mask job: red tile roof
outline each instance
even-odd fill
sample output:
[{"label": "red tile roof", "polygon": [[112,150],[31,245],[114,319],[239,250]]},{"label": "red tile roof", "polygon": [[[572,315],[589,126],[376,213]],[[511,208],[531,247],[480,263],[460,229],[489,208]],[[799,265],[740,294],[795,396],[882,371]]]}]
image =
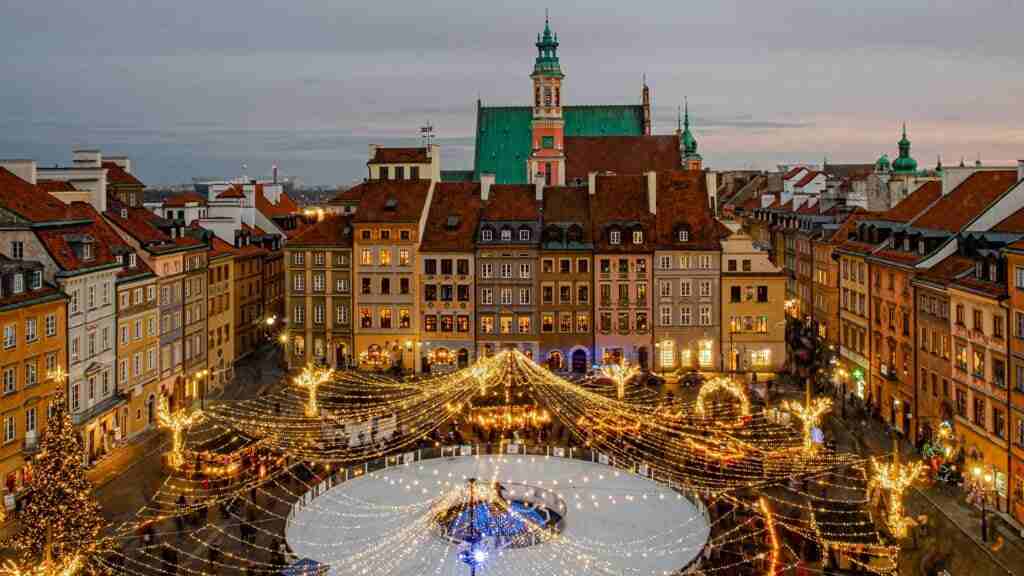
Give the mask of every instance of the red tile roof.
[{"label": "red tile roof", "polygon": [[796,212],[796,213],[801,214],[814,215],[819,214],[820,202],[816,200],[809,200],[804,202]]},{"label": "red tile roof", "polygon": [[1014,233],[1024,233],[1024,208],[1021,208],[1009,215],[993,227],[991,231],[995,232]]},{"label": "red tile roof", "polygon": [[255,186],[255,205],[257,209],[269,219],[276,217],[283,217],[292,215],[300,211],[297,206],[286,193],[282,192],[278,201],[276,204],[269,201],[264,194],[263,184],[257,183]]},{"label": "red tile roof", "polygon": [[867,212],[860,209],[857,211],[849,214],[845,220],[841,223],[839,227],[830,234],[823,238],[823,242],[835,245],[844,243],[849,239],[852,233],[856,230],[857,224],[868,216]]},{"label": "red tile roof", "polygon": [[241,186],[237,184],[233,184],[228,188],[217,195],[215,199],[241,199],[245,197],[244,191],[243,191]]},{"label": "red tile roof", "polygon": [[4,168],[0,167],[0,208],[8,210],[31,222],[41,222],[61,220],[66,219],[67,208],[65,204],[47,192],[20,178]]},{"label": "red tile roof", "polygon": [[974,265],[971,259],[956,254],[952,254],[936,264],[927,269],[923,269],[918,271],[915,276],[925,280],[945,285],[953,281],[959,276],[973,269]]},{"label": "red tile roof", "polygon": [[484,221],[531,221],[538,220],[540,216],[539,204],[536,200],[536,191],[533,185],[496,184],[491,186],[489,198],[483,205],[481,212],[480,219]]},{"label": "red tile roof", "polygon": [[106,161],[102,163],[102,167],[107,169],[107,183],[123,186],[128,186],[145,187],[144,183],[115,163]]},{"label": "red tile roof", "polygon": [[879,215],[877,219],[901,223],[908,223],[919,215],[941,196],[942,190],[942,182],[934,181],[927,181],[893,207]]},{"label": "red tile roof", "polygon": [[965,226],[982,213],[998,198],[1017,182],[1017,170],[976,171],[954,189],[942,197],[923,214],[910,223],[915,227],[942,230],[953,233],[959,232]]},{"label": "red tile roof", "polygon": [[[590,211],[592,226],[592,232],[596,249],[603,252],[651,252],[655,239],[655,218],[649,209],[647,189],[647,179],[643,174],[635,175],[597,175],[595,195],[590,196]],[[610,224],[640,225],[646,233],[646,242],[642,245],[633,245],[627,233],[623,232],[623,244],[613,245],[608,242],[609,237],[607,230]]]},{"label": "red tile roof", "polygon": [[[656,210],[656,241],[659,247],[680,250],[712,250],[720,248],[720,240],[723,234],[708,204],[706,180],[702,171],[681,171],[659,172],[657,176]],[[689,228],[689,240],[683,244],[677,241],[677,231],[680,224]]]},{"label": "red tile roof", "polygon": [[792,168],[783,175],[783,180],[790,180],[802,171],[807,169],[801,166],[797,166]]},{"label": "red tile roof", "polygon": [[884,249],[874,253],[875,257],[886,260],[893,263],[906,265],[911,264],[915,264],[924,258],[924,257],[915,252],[905,252],[893,249]]},{"label": "red tile roof", "polygon": [[571,183],[578,179],[585,183],[590,172],[613,172],[617,174],[638,174],[650,171],[676,170],[681,168],[682,163],[678,135],[642,135],[636,136],[566,137],[564,147],[566,159],[565,170],[565,182]]},{"label": "red tile roof", "polygon": [[358,185],[340,191],[327,203],[332,204],[358,204],[365,189]]},{"label": "red tile roof", "polygon": [[[114,264],[118,262],[112,251],[112,246],[100,240],[101,233],[97,231],[96,226],[91,222],[87,224],[38,229],[34,232],[46,248],[48,252],[58,266],[64,271],[75,271]],[[77,235],[93,237],[92,247],[93,259],[86,261],[82,260],[77,256],[72,247],[72,237]]]},{"label": "red tile roof", "polygon": [[[73,202],[69,207],[69,211],[80,217],[89,219],[93,221],[97,240],[111,247],[119,247],[126,250],[131,248],[113,229],[110,225],[90,204],[82,202]],[[142,258],[136,258],[136,265],[133,269],[126,267],[117,274],[119,278],[126,279],[153,272]]]},{"label": "red tile roof", "polygon": [[792,199],[783,204],[778,208],[782,211],[788,212],[792,212],[793,208],[793,201]]},{"label": "red tile roof", "polygon": [[167,207],[183,207],[187,204],[192,203],[196,203],[202,205],[206,205],[207,201],[205,197],[195,192],[187,191],[182,193],[173,195],[165,198],[163,204]]},{"label": "red tile roof", "polygon": [[801,188],[812,181],[819,176],[822,172],[813,171],[809,171],[804,177],[795,184],[795,188]]},{"label": "red tile roof", "polygon": [[352,247],[353,237],[351,226],[351,216],[345,215],[327,215],[324,219],[305,228],[288,241],[288,247],[302,246],[325,245],[344,247]]},{"label": "red tile roof", "polygon": [[973,275],[969,275],[951,282],[952,287],[959,288],[982,294],[997,299],[1004,298],[1008,295],[1006,283],[997,283],[978,279]]},{"label": "red tile roof", "polygon": [[480,197],[480,184],[469,182],[442,182],[436,184],[420,250],[431,252],[447,252],[456,251],[469,252],[474,250],[474,242],[482,204]]},{"label": "red tile roof", "polygon": [[157,216],[145,208],[132,208],[124,207],[127,211],[127,218],[123,218],[121,214],[122,205],[117,204],[112,206],[104,215],[113,225],[125,232],[142,245],[153,243],[170,243],[171,237],[158,228],[150,216]]},{"label": "red tile roof", "polygon": [[589,199],[589,193],[587,187],[561,186],[544,188],[543,218],[546,223],[579,223],[584,229],[584,242],[589,242],[591,234],[590,226]]},{"label": "red tile roof", "polygon": [[747,199],[743,204],[739,205],[746,211],[751,211],[757,209],[761,207],[761,198],[756,196]]},{"label": "red tile roof", "polygon": [[877,247],[876,245],[868,243],[852,240],[848,240],[840,245],[840,249],[844,251],[865,255],[871,254]]},{"label": "red tile roof", "polygon": [[376,147],[374,156],[366,164],[392,164],[396,163],[405,164],[423,164],[431,162],[427,155],[427,149],[423,147],[416,148],[400,147]]},{"label": "red tile roof", "polygon": [[359,223],[370,222],[416,222],[420,219],[431,184],[430,180],[377,180],[360,183],[356,188],[362,188],[360,201],[353,222]]},{"label": "red tile roof", "polygon": [[37,187],[47,192],[54,192],[77,191],[70,182],[59,180],[39,179],[36,183]]}]

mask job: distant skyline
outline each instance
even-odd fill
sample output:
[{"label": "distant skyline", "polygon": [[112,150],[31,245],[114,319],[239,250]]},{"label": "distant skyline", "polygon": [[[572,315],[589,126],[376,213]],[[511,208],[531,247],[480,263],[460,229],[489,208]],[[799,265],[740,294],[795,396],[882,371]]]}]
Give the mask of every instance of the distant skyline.
[{"label": "distant skyline", "polygon": [[272,165],[310,185],[343,185],[366,176],[367,144],[417,145],[420,125],[432,122],[442,149],[442,169],[471,169],[476,98],[487,104],[528,105],[535,39],[549,7],[552,29],[559,34],[565,104],[637,104],[644,73],[652,90],[655,133],[674,131],[677,107],[689,96],[692,125],[707,166],[713,169],[771,168],[789,162],[871,162],[884,152],[893,157],[904,121],[920,167],[933,167],[939,154],[947,165],[980,158],[986,164],[1012,164],[1024,155],[1024,120],[1019,101],[1024,90],[1018,40],[1024,4],[1013,0],[824,2],[808,0],[624,3],[600,0],[582,2],[495,4],[465,1],[403,2],[298,1],[269,6],[235,0],[140,3],[129,0],[45,0],[9,4],[0,23],[4,89],[0,91],[0,158],[34,158],[42,165],[69,164],[73,147],[92,147],[132,157],[136,174],[150,186],[186,183],[194,177],[236,177],[246,163],[249,176],[269,177]]}]

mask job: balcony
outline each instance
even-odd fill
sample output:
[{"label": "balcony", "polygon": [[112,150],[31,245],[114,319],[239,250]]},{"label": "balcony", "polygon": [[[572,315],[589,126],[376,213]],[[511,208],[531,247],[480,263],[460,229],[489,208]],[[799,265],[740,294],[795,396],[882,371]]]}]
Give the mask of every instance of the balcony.
[{"label": "balcony", "polygon": [[897,381],[899,380],[897,371],[894,366],[886,364],[881,364],[879,370],[880,375],[890,381]]}]

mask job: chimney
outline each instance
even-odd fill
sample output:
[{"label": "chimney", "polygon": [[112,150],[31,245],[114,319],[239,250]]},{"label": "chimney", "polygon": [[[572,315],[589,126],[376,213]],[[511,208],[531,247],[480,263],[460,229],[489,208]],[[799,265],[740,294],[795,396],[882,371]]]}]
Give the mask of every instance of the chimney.
[{"label": "chimney", "polygon": [[588,193],[591,197],[596,194],[596,186],[597,172],[588,172]]},{"label": "chimney", "polygon": [[100,150],[73,150],[73,163],[76,168],[99,168],[102,163],[102,156]]},{"label": "chimney", "polygon": [[132,173],[131,166],[131,162],[129,158],[125,156],[116,156],[112,157],[107,157],[103,160],[111,162],[123,169],[126,172],[130,174]]},{"label": "chimney", "polygon": [[376,154],[376,152],[379,146],[376,144],[369,144],[368,151],[369,157],[368,157],[370,161],[372,161]]},{"label": "chimney", "polygon": [[714,217],[718,217],[717,184],[717,173],[709,170],[705,172],[706,183],[709,205]]},{"label": "chimney", "polygon": [[19,178],[33,185],[37,184],[37,166],[35,160],[15,159],[10,160],[0,160],[0,168],[5,168]]},{"label": "chimney", "polygon": [[272,180],[273,184],[277,184],[278,180],[278,167],[275,163],[272,168]]},{"label": "chimney", "polygon": [[656,214],[657,192],[657,173],[653,171],[645,173],[649,210],[651,214]]},{"label": "chimney", "polygon": [[492,173],[481,173],[480,177],[481,193],[481,200],[487,202],[489,199],[491,188],[494,184],[496,179],[496,175]]},{"label": "chimney", "polygon": [[1024,180],[1024,159],[1018,160],[1017,176],[1017,180],[1020,181]]},{"label": "chimney", "polygon": [[539,202],[543,201],[543,192],[545,184],[545,180],[544,176],[538,176],[540,175],[534,177],[535,200]]}]

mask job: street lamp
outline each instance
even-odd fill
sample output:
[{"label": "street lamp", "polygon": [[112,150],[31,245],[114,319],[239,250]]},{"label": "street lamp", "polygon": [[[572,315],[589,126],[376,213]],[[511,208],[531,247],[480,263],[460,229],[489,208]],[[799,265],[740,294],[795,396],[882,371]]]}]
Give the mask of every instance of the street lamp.
[{"label": "street lamp", "polygon": [[847,378],[849,374],[844,367],[838,367],[836,370],[836,376],[840,379],[842,398],[842,404],[841,413],[844,420],[846,416],[846,406],[847,384]]},{"label": "street lamp", "polygon": [[988,542],[987,511],[987,498],[990,491],[994,491],[994,474],[991,472],[984,472],[980,466],[975,466],[972,471],[974,477],[979,486],[979,490],[981,498],[981,503],[982,513],[981,520],[982,538],[983,542]]}]

